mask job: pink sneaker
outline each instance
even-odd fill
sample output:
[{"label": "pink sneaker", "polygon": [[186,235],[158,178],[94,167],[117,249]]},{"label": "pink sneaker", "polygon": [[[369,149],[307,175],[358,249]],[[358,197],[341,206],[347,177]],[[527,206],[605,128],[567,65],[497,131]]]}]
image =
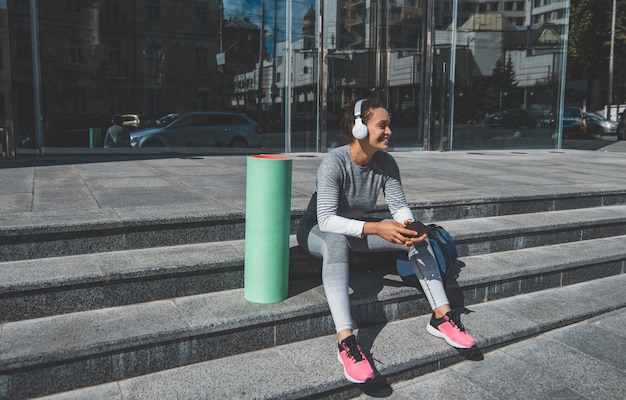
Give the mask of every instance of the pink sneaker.
[{"label": "pink sneaker", "polygon": [[458,316],[451,311],[449,311],[446,315],[441,318],[437,319],[432,315],[430,322],[427,326],[427,331],[431,334],[439,338],[443,338],[450,345],[457,348],[471,348],[476,344],[474,339],[467,333]]},{"label": "pink sneaker", "polygon": [[343,365],[345,378],[354,383],[363,383],[374,378],[374,372],[368,360],[363,353],[360,346],[357,342],[355,336],[352,335],[342,340],[339,345],[338,358]]}]

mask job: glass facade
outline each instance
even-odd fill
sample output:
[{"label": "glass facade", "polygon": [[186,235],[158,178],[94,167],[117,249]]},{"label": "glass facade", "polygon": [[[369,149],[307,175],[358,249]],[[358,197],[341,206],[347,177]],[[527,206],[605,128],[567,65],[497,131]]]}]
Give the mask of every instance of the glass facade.
[{"label": "glass facade", "polygon": [[[337,125],[342,106],[357,97],[379,96],[392,115],[392,149],[437,150],[559,148],[563,134],[563,106],[569,0],[390,0],[376,1],[354,0],[325,1],[247,0],[0,0],[0,126],[6,131],[3,148],[13,144],[19,149],[101,151],[105,134],[114,114],[123,114],[135,151],[171,151],[192,147],[211,147],[211,152],[322,152],[341,143]],[[192,119],[217,121],[211,129],[201,126],[188,129],[193,120],[180,119],[190,112],[210,112],[212,117]],[[222,136],[206,140],[201,135],[222,130]],[[573,128],[576,134],[585,134],[580,120]],[[248,115],[240,120],[232,112]]]}]

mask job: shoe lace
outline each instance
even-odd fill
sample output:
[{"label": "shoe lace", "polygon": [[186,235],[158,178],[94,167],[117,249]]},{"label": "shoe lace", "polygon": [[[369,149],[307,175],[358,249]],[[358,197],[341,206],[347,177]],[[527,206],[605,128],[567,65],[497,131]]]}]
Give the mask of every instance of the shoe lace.
[{"label": "shoe lace", "polygon": [[461,322],[459,316],[451,312],[450,311],[447,315],[449,321],[452,326],[458,328],[461,332],[465,331],[465,327],[464,326]]},{"label": "shoe lace", "polygon": [[363,361],[363,356],[359,346],[355,339],[356,338],[351,337],[346,340],[342,343],[348,357],[349,357],[355,360],[355,362]]}]

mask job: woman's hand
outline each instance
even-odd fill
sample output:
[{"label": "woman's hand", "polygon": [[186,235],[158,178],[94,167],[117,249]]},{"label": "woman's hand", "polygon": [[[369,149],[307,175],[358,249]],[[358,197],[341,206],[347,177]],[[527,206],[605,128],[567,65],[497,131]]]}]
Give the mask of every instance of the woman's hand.
[{"label": "woman's hand", "polygon": [[365,235],[376,234],[380,236],[384,239],[392,243],[403,244],[408,247],[414,245],[423,241],[427,238],[426,234],[419,236],[417,232],[407,228],[406,225],[411,222],[411,220],[407,220],[404,225],[394,221],[366,222],[363,229],[363,234]]},{"label": "woman's hand", "polygon": [[419,235],[419,233],[410,229],[406,228],[406,226],[410,224],[414,220],[406,220],[404,221],[405,231],[406,231],[412,232],[408,235],[411,237],[406,238],[405,245],[408,246],[412,246],[418,243],[420,243],[427,239],[427,234],[425,234]]}]

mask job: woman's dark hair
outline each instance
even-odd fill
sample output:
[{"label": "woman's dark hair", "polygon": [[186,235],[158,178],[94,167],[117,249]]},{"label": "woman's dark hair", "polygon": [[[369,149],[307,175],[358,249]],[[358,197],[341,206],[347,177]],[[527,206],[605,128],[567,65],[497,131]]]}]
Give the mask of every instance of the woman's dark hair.
[{"label": "woman's dark hair", "polygon": [[112,122],[116,125],[123,125],[123,119],[122,115],[117,114],[113,116]]},{"label": "woman's dark hair", "polygon": [[[354,110],[356,102],[360,99],[356,99],[343,106],[342,112],[343,111],[340,123],[340,132],[342,137],[350,141],[353,139],[352,130],[355,120]],[[384,107],[384,104],[377,98],[367,98],[361,105],[361,118],[363,123],[367,124],[372,115],[372,109]]]}]

